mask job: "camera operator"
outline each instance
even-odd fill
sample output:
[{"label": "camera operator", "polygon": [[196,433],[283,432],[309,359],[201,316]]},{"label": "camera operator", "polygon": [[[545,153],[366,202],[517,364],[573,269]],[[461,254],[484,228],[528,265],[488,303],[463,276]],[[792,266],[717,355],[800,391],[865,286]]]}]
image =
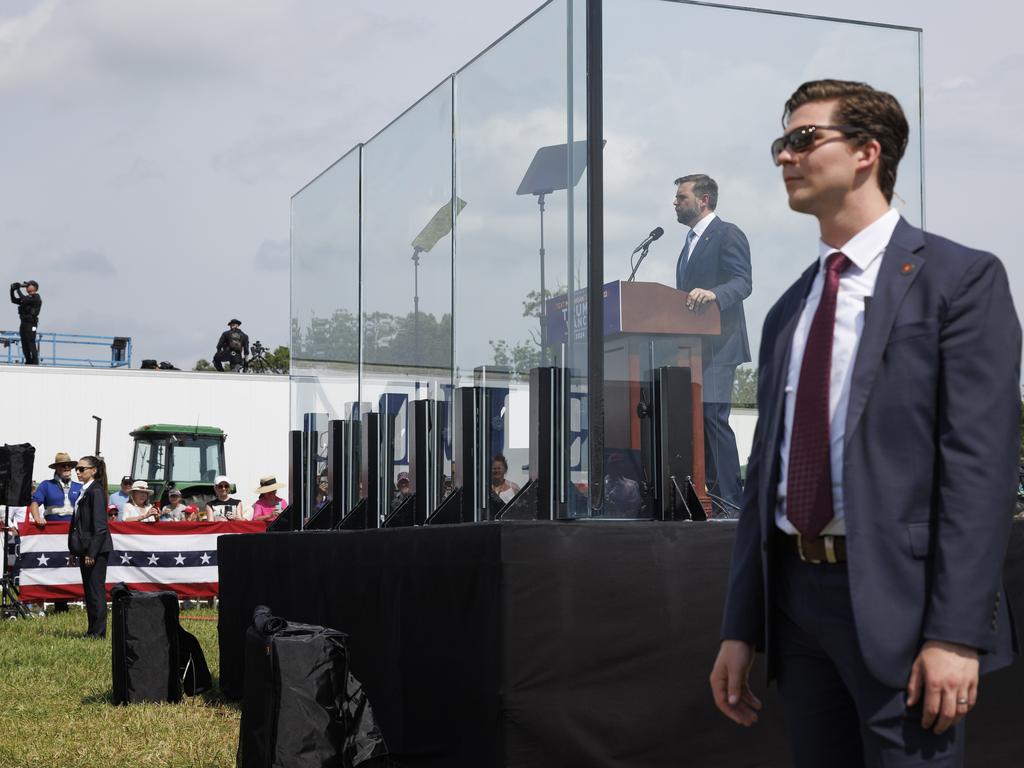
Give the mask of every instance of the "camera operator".
[{"label": "camera operator", "polygon": [[22,283],[12,283],[10,287],[10,301],[17,305],[20,322],[19,332],[26,365],[38,365],[38,350],[36,342],[36,334],[42,301],[38,293],[39,284],[34,280],[29,280]]},{"label": "camera operator", "polygon": [[248,335],[241,331],[241,321],[237,319],[231,319],[228,323],[229,330],[223,332],[218,340],[216,352],[213,358],[214,367],[220,372],[224,372],[223,363],[228,362],[231,370],[235,370],[240,367],[250,352]]}]

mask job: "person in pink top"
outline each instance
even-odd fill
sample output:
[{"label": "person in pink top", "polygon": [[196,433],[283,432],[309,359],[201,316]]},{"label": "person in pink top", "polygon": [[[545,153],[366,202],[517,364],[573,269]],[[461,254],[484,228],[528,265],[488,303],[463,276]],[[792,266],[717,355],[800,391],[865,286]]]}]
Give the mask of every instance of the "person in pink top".
[{"label": "person in pink top", "polygon": [[278,517],[287,507],[287,501],[277,496],[276,491],[286,486],[277,482],[275,477],[267,476],[260,479],[260,484],[256,491],[259,495],[258,500],[254,503],[252,519],[270,522]]}]

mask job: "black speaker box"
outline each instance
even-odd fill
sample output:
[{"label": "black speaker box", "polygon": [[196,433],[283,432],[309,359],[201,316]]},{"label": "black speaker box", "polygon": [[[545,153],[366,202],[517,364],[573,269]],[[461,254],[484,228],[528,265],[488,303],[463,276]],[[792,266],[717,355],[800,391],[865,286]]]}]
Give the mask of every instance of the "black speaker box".
[{"label": "black speaker box", "polygon": [[10,506],[27,506],[30,502],[35,449],[30,443],[12,445],[4,444],[0,449],[0,503]]}]

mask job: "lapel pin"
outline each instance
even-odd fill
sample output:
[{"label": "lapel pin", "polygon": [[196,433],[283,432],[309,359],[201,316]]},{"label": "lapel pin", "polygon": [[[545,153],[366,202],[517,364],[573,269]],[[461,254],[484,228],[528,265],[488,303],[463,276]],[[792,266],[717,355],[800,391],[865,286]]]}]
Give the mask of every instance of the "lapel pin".
[{"label": "lapel pin", "polygon": [[904,263],[901,268],[901,273],[905,275],[910,274],[913,270],[913,264],[909,263]]}]

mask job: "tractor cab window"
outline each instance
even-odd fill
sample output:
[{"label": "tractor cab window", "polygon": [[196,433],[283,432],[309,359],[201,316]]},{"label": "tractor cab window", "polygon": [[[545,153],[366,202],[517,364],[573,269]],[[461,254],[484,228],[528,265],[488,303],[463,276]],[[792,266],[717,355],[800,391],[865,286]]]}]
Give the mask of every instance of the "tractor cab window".
[{"label": "tractor cab window", "polygon": [[137,480],[142,479],[149,482],[165,480],[166,475],[166,443],[162,441],[150,441],[140,440],[136,442],[134,455],[132,477]]},{"label": "tractor cab window", "polygon": [[222,444],[219,439],[212,438],[176,436],[174,440],[174,482],[193,482],[212,483],[216,476],[225,472]]}]

